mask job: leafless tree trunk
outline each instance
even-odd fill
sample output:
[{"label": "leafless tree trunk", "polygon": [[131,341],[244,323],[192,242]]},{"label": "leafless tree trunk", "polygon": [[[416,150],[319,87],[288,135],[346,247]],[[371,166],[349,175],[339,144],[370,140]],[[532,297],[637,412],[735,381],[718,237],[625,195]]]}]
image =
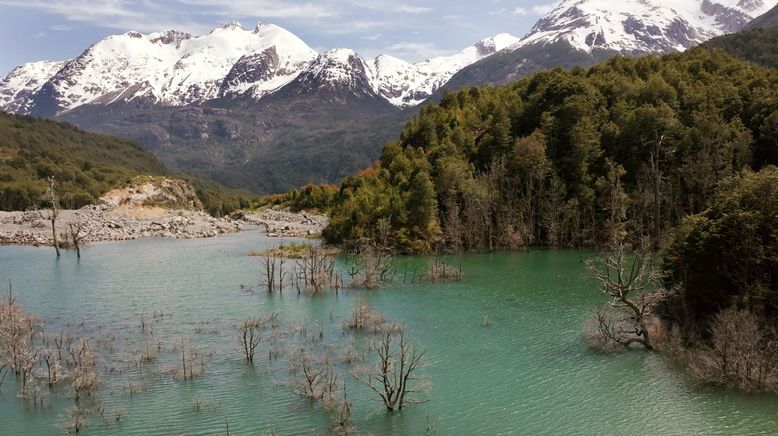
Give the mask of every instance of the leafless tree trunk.
[{"label": "leafless tree trunk", "polygon": [[396,265],[389,249],[374,241],[365,241],[361,245],[352,255],[348,269],[348,273],[351,278],[350,286],[356,288],[365,288],[370,289],[391,284],[394,280],[396,273]]},{"label": "leafless tree trunk", "polygon": [[356,432],[356,428],[351,423],[351,410],[352,404],[347,395],[345,384],[343,386],[343,396],[338,406],[336,419],[334,424],[330,429],[335,435],[349,435]]},{"label": "leafless tree trunk", "polygon": [[72,387],[74,394],[74,398],[77,404],[84,395],[91,395],[97,388],[99,383],[99,379],[95,370],[96,366],[96,357],[92,352],[88,342],[82,339],[78,347],[71,349],[70,353],[73,358],[73,362],[74,368],[72,372]]},{"label": "leafless tree trunk", "polygon": [[315,294],[323,292],[327,287],[331,287],[334,279],[335,260],[323,247],[319,246],[309,245],[307,249],[295,265],[296,279],[303,284],[302,289],[307,290]]},{"label": "leafless tree trunk", "polygon": [[646,293],[657,281],[657,275],[654,269],[650,252],[646,250],[639,250],[635,252],[632,260],[627,260],[624,243],[619,241],[612,252],[594,261],[586,261],[588,271],[599,281],[603,293],[611,297],[610,306],[617,311],[617,317],[609,318],[603,313],[596,314],[598,326],[601,332],[606,333],[606,338],[625,346],[637,343],[648,349],[653,348],[647,323],[647,317],[651,308],[656,301],[657,294],[650,295]]},{"label": "leafless tree trunk", "polygon": [[642,139],[644,147],[650,148],[647,170],[650,179],[653,198],[653,248],[660,248],[662,236],[662,204],[662,183],[664,178],[663,169],[664,163],[670,151],[667,144],[670,139],[666,134],[658,132],[658,130],[654,132],[654,138],[649,141]]},{"label": "leafless tree trunk", "polygon": [[253,363],[256,348],[257,348],[260,342],[261,338],[257,329],[262,322],[261,319],[254,317],[255,318],[250,318],[242,322],[237,328],[239,335],[239,343],[245,356],[246,362]]},{"label": "leafless tree trunk", "polygon": [[52,230],[53,242],[57,257],[60,257],[60,252],[56,227],[56,223],[58,212],[59,198],[56,189],[56,181],[54,176],[49,176],[47,180],[48,186],[46,194],[46,198],[49,202],[51,206],[51,214],[50,218]]},{"label": "leafless tree trunk", "polygon": [[292,391],[301,396],[313,399],[331,399],[337,386],[338,376],[335,368],[331,359],[327,357],[318,357],[303,349],[301,349],[293,355],[290,361],[290,371],[294,374],[298,374],[302,377],[291,385]]},{"label": "leafless tree trunk", "polygon": [[91,234],[91,230],[88,230],[86,223],[82,222],[76,223],[69,223],[69,234],[70,242],[77,252],[77,256],[80,260],[80,249],[84,242]]},{"label": "leafless tree trunk", "polygon": [[374,366],[355,371],[354,376],[361,382],[373,390],[380,398],[388,411],[401,410],[406,404],[422,402],[413,396],[426,391],[425,385],[416,375],[417,370],[422,367],[425,351],[419,349],[417,345],[406,339],[404,329],[398,326],[386,329],[378,340],[371,341],[370,350],[377,356],[378,361]]}]

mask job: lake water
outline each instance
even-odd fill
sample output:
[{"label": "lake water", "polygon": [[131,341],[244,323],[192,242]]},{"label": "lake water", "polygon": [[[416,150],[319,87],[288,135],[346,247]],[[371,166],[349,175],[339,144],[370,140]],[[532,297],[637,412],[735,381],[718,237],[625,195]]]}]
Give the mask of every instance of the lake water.
[{"label": "lake water", "polygon": [[[318,331],[317,320],[325,333],[322,341],[291,333],[285,340],[289,349],[304,347],[335,356],[346,346],[364,347],[367,338],[341,331],[358,297],[391,320],[405,324],[410,335],[427,350],[427,365],[422,374],[432,384],[423,404],[411,405],[400,413],[386,414],[368,389],[354,381],[344,363],[340,369],[353,405],[353,420],[360,434],[597,434],[705,434],[778,434],[778,396],[746,395],[700,385],[660,356],[638,351],[606,356],[583,345],[580,334],[589,310],[602,301],[594,283],[587,281],[581,253],[570,251],[538,251],[464,256],[464,280],[452,283],[404,285],[378,290],[350,290],[322,296],[299,295],[288,288],[281,296],[241,289],[259,283],[259,260],[245,253],[280,243],[255,230],[213,239],[191,240],[158,239],[96,244],[85,249],[80,261],[69,251],[57,260],[50,248],[0,246],[0,280],[10,280],[23,307],[44,319],[48,332],[66,331],[94,340],[112,338],[107,352],[115,362],[126,360],[127,351],[142,348],[141,317],[151,323],[162,350],[153,366],[116,365],[115,372],[102,372],[103,383],[99,393],[107,417],[92,416],[85,434],[224,434],[228,424],[231,434],[327,434],[333,416],[319,405],[291,393],[288,355],[268,361],[268,342],[261,342],[254,367],[246,366],[238,349],[234,326],[251,315],[277,313],[282,326],[308,326],[309,332]],[[34,407],[15,397],[19,386],[8,376],[0,391],[0,435],[62,434],[68,408],[73,406],[65,387],[57,388],[41,407]],[[201,377],[188,381],[176,380],[164,370],[179,362],[172,345],[181,339],[211,356]],[[428,258],[399,259],[400,271],[422,268]],[[108,418],[119,408],[126,417],[117,423]],[[154,311],[166,314],[161,320],[152,320]],[[487,314],[491,325],[483,326]]]}]

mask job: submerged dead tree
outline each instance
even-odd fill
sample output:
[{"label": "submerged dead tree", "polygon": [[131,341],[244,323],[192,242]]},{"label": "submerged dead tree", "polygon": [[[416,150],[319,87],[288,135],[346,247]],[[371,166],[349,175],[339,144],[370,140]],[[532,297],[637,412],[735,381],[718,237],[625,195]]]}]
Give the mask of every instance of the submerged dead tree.
[{"label": "submerged dead tree", "polygon": [[245,357],[246,362],[253,363],[256,349],[260,343],[261,337],[258,330],[259,326],[264,323],[264,319],[253,317],[243,321],[237,328],[239,336],[239,345]]},{"label": "submerged dead tree", "polygon": [[337,387],[339,377],[333,361],[329,356],[317,356],[302,348],[290,358],[290,372],[299,376],[291,385],[292,391],[301,396],[311,399],[323,399],[326,403],[333,400]]},{"label": "submerged dead tree", "polygon": [[295,265],[295,279],[299,293],[300,289],[316,294],[320,293],[335,284],[335,259],[326,249],[320,246],[313,245],[309,245]]},{"label": "submerged dead tree", "polygon": [[377,357],[377,362],[373,365],[356,370],[353,374],[358,381],[372,389],[380,398],[388,411],[401,410],[407,404],[424,402],[415,396],[426,391],[426,383],[417,376],[417,371],[423,366],[425,351],[420,349],[415,343],[407,339],[403,328],[399,326],[393,326],[384,330],[378,339],[371,341],[370,346],[371,353]]},{"label": "submerged dead tree", "polygon": [[658,299],[658,293],[649,293],[659,280],[654,267],[650,251],[641,248],[628,257],[623,241],[617,241],[613,251],[595,260],[586,261],[587,269],[599,283],[601,291],[612,299],[606,308],[599,309],[593,314],[592,324],[586,334],[592,344],[606,348],[616,344],[628,347],[633,344],[639,344],[648,350],[653,348],[647,319],[654,304]]},{"label": "submerged dead tree", "polygon": [[91,235],[91,231],[85,222],[68,223],[68,241],[69,246],[75,249],[79,260],[81,256],[80,249],[85,243],[86,239]]},{"label": "submerged dead tree", "polygon": [[49,176],[47,180],[47,190],[45,196],[45,198],[50,205],[51,211],[49,219],[51,223],[53,242],[57,258],[61,256],[60,252],[57,232],[56,227],[56,222],[58,214],[59,199],[56,187],[56,180],[54,176]]},{"label": "submerged dead tree", "polygon": [[268,293],[271,293],[275,291],[283,292],[284,280],[287,274],[284,268],[286,261],[283,257],[277,254],[275,250],[271,250],[268,254],[263,257],[261,261],[261,285],[265,287]]},{"label": "submerged dead tree", "polygon": [[371,241],[364,243],[352,254],[348,270],[348,274],[351,279],[350,287],[372,289],[378,287],[390,285],[394,280],[397,271],[396,264],[389,248]]}]

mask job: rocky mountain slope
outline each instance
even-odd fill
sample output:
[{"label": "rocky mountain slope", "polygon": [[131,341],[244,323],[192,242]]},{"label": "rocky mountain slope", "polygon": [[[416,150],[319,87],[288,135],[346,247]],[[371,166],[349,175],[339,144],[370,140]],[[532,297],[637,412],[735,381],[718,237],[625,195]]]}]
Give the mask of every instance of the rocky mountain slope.
[{"label": "rocky mountain slope", "polygon": [[750,30],[761,28],[768,28],[778,26],[778,4],[771,9],[769,11],[749,22],[745,29]]},{"label": "rocky mountain slope", "polygon": [[455,90],[463,87],[487,84],[504,84],[545,68],[581,66],[586,67],[616,55],[635,56],[685,50],[717,36],[740,31],[753,19],[766,12],[775,5],[774,0],[625,0],[618,1],[601,0],[562,0],[528,32],[519,42],[495,55],[463,68],[437,91],[436,100],[447,90]]}]

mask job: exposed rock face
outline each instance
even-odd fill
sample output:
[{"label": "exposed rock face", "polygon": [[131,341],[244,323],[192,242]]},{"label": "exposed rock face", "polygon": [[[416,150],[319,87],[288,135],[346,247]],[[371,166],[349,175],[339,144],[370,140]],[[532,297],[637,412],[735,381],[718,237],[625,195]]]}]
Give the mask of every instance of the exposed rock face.
[{"label": "exposed rock face", "polygon": [[726,33],[734,33],[744,28],[752,18],[739,10],[728,7],[718,3],[715,3],[709,0],[703,0],[701,7],[701,11],[705,14],[715,18],[716,21]]},{"label": "exposed rock face", "polygon": [[162,178],[154,178],[146,176],[142,176],[135,179],[129,186],[112,190],[108,192],[100,198],[100,202],[112,209],[120,208],[134,209],[146,206],[152,206],[170,209],[201,209],[202,206],[192,186],[181,180]]}]

